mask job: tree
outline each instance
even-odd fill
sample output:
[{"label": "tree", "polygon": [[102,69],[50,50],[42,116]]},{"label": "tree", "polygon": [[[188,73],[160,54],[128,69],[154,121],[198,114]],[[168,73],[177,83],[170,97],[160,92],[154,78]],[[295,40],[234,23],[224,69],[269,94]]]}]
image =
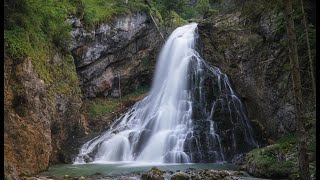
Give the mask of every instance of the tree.
[{"label": "tree", "polygon": [[298,55],[297,46],[296,33],[295,33],[293,16],[292,1],[290,0],[284,0],[285,11],[286,17],[286,23],[288,39],[289,57],[292,68],[291,70],[293,86],[294,98],[296,114],[296,125],[298,136],[298,151],[299,173],[300,179],[304,180],[308,180],[310,179],[308,158],[306,144],[306,133],[304,125],[303,109],[303,104],[301,86],[300,70],[299,63],[299,59]]},{"label": "tree", "polygon": [[312,60],[310,44],[309,39],[309,35],[307,23],[306,16],[305,16],[303,0],[300,0],[301,4],[302,13],[304,26],[305,31],[306,35],[306,39],[308,52],[308,56],[310,69],[310,72],[312,80],[312,87],[313,91],[314,99],[316,99],[316,83],[314,75],[313,65]]}]

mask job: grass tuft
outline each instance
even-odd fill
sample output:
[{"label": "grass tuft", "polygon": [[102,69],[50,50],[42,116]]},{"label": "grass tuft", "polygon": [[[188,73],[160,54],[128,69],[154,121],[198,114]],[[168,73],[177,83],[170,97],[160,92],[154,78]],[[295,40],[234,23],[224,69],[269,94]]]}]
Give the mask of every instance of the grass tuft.
[{"label": "grass tuft", "polygon": [[127,5],[124,0],[121,1],[117,0],[83,0],[81,2],[83,6],[83,19],[85,23],[87,26],[92,27],[102,22],[108,21],[110,20],[115,16],[123,15],[135,12],[142,11],[146,11],[147,7],[142,0],[128,0],[128,1]]},{"label": "grass tuft", "polygon": [[131,93],[122,97],[121,101],[120,102],[120,98],[106,97],[108,98],[96,98],[92,100],[89,100],[85,101],[85,106],[87,107],[90,119],[91,118],[97,118],[102,116],[106,114],[114,112],[121,104],[122,103],[133,99],[134,100],[138,98],[144,97],[148,91],[148,88],[146,87],[139,87],[138,89]]}]

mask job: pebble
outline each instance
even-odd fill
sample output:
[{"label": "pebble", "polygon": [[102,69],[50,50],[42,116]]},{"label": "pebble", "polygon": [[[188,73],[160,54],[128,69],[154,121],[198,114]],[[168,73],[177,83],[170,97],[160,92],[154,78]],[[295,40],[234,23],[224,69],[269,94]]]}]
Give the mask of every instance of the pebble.
[{"label": "pebble", "polygon": [[82,176],[77,179],[79,180],[83,180],[87,179],[83,176]]}]

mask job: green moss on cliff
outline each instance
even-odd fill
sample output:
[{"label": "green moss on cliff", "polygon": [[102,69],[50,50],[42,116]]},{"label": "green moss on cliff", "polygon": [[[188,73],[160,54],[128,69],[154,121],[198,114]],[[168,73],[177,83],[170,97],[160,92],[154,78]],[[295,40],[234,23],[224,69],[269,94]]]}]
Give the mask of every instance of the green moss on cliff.
[{"label": "green moss on cliff", "polygon": [[[34,1],[28,0],[19,0],[14,2],[5,1],[5,5],[8,10],[5,14],[4,48],[6,54],[12,58],[16,64],[20,63],[26,58],[30,58],[35,69],[40,79],[44,80],[45,84],[48,86],[49,94],[52,95],[55,93],[71,94],[75,92],[80,93],[79,87],[77,87],[78,81],[76,76],[75,67],[72,57],[67,49],[71,39],[69,32],[72,28],[65,21],[68,15],[76,12],[76,8],[71,0],[53,1],[55,0],[42,1],[38,0]],[[56,61],[53,56],[57,56]]]},{"label": "green moss on cliff", "polygon": [[125,0],[83,0],[81,1],[83,8],[83,19],[86,24],[90,26],[95,25],[104,21],[107,21],[111,19],[115,16],[131,13],[132,12],[145,11],[147,10],[147,6],[145,5],[143,0],[128,0],[128,2],[126,5]]},{"label": "green moss on cliff", "polygon": [[177,27],[181,26],[182,25],[187,23],[187,21],[182,18],[179,14],[174,11],[171,11],[170,14],[170,21],[168,22],[168,26]]},{"label": "green moss on cliff", "polygon": [[145,96],[148,91],[148,87],[139,87],[139,88],[131,93],[126,95],[122,97],[120,102],[120,98],[114,98],[110,97],[102,98],[96,98],[92,100],[89,100],[85,101],[85,106],[87,107],[90,118],[95,118],[103,116],[103,115],[117,111],[117,109],[121,108],[120,106],[127,101],[134,100],[135,102],[135,98],[137,100]]},{"label": "green moss on cliff", "polygon": [[116,107],[120,104],[120,100],[119,99],[103,98],[95,98],[94,100],[90,101],[87,102],[89,110],[89,114],[90,118],[95,118],[108,113],[112,113]]},{"label": "green moss on cliff", "polygon": [[163,25],[164,22],[162,16],[160,12],[155,6],[151,6],[150,10],[152,14],[154,14],[158,21],[159,21],[160,25]]}]

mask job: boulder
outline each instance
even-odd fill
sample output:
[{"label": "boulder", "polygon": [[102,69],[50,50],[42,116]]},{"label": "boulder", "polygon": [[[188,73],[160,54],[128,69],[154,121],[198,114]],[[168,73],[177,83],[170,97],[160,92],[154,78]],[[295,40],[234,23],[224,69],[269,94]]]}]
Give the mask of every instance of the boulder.
[{"label": "boulder", "polygon": [[189,180],[189,177],[186,173],[182,172],[176,172],[176,173],[172,175],[171,180]]}]

